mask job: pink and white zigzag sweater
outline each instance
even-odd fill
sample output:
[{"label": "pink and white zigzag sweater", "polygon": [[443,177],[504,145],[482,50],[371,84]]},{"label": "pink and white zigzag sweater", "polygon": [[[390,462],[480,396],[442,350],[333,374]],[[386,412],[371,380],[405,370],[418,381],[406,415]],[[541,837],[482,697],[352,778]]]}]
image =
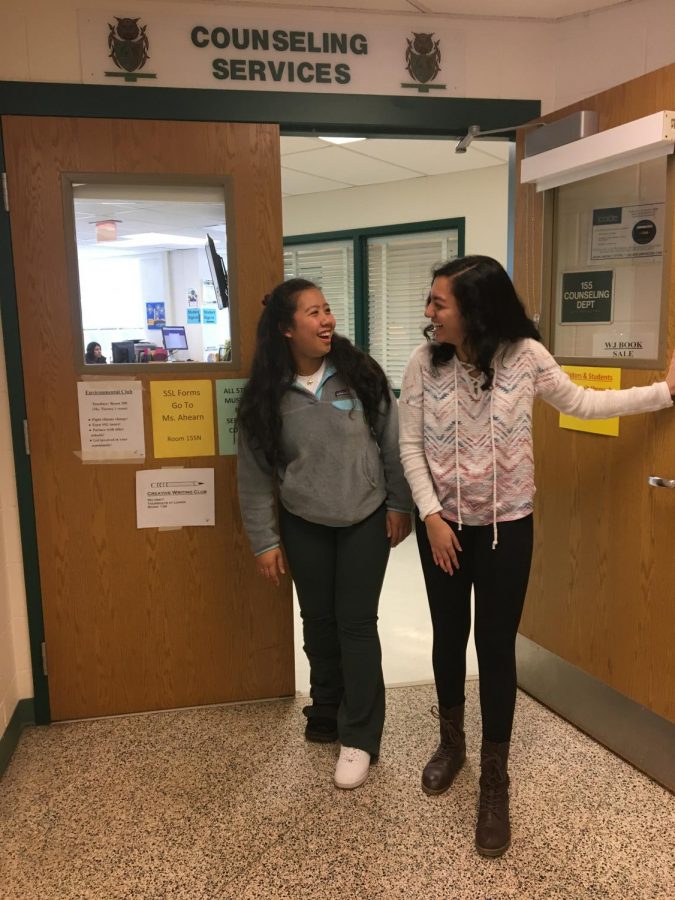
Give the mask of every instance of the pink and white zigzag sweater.
[{"label": "pink and white zigzag sweater", "polygon": [[665,382],[620,391],[585,389],[575,385],[542,344],[530,338],[506,346],[495,358],[493,390],[482,391],[483,374],[473,379],[457,358],[433,371],[429,343],[415,349],[404,372],[399,408],[401,461],[422,519],[438,511],[448,520],[469,525],[486,525],[495,523],[519,519],[532,512],[535,488],[532,440],[532,405],[537,395],[564,413],[588,419],[649,412],[672,406],[672,398]]}]

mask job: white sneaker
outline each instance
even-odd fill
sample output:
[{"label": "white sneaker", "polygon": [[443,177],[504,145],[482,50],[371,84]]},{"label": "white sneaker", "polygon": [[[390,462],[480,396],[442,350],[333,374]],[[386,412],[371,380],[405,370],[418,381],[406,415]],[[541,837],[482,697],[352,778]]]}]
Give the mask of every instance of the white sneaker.
[{"label": "white sneaker", "polygon": [[371,757],[368,752],[355,748],[342,746],[336,768],[334,778],[335,786],[342,789],[354,789],[363,784],[368,778]]}]

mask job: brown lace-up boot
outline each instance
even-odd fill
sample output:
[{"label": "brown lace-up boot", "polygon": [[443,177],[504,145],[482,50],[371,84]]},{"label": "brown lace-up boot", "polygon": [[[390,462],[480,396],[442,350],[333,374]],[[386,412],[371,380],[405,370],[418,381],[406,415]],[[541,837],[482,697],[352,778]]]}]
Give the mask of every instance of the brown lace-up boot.
[{"label": "brown lace-up boot", "polygon": [[481,767],[479,808],[476,835],[476,847],[479,854],[490,857],[499,857],[510,847],[511,838],[509,816],[509,778],[507,770],[509,747],[509,742],[495,743],[483,740],[481,751]]},{"label": "brown lace-up boot", "polygon": [[439,720],[440,730],[440,742],[435,752],[423,770],[422,779],[422,790],[429,795],[438,795],[444,793],[450,786],[457,773],[465,761],[466,753],[464,730],[464,704],[452,708],[432,707],[432,715]]}]

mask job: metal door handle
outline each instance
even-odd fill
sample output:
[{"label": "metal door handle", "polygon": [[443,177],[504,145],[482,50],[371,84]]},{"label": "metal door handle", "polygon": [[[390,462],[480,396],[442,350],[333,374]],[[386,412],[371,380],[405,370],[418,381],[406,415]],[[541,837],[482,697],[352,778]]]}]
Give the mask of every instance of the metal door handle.
[{"label": "metal door handle", "polygon": [[663,487],[673,489],[675,489],[675,479],[666,479],[661,477],[655,476],[651,476],[647,479],[650,486],[659,487]]}]

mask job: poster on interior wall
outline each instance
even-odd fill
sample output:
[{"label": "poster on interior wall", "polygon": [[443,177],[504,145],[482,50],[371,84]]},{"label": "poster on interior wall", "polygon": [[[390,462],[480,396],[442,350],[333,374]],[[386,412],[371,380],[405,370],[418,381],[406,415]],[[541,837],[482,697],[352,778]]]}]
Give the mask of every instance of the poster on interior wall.
[{"label": "poster on interior wall", "polygon": [[628,206],[607,207],[592,210],[591,260],[622,259],[661,257],[663,253],[664,210],[665,204],[661,202]]},{"label": "poster on interior wall", "polygon": [[186,310],[187,318],[187,324],[201,324],[201,310],[198,308],[189,308]]},{"label": "poster on interior wall", "polygon": [[165,302],[153,302],[151,303],[146,303],[146,320],[147,328],[151,330],[157,330],[166,325],[165,306]]},{"label": "poster on interior wall", "polygon": [[204,324],[217,324],[216,310],[214,309],[203,309],[203,318]]},{"label": "poster on interior wall", "polygon": [[213,282],[214,281],[206,279],[201,282],[202,294],[202,304],[208,306],[217,306],[217,299]]}]

